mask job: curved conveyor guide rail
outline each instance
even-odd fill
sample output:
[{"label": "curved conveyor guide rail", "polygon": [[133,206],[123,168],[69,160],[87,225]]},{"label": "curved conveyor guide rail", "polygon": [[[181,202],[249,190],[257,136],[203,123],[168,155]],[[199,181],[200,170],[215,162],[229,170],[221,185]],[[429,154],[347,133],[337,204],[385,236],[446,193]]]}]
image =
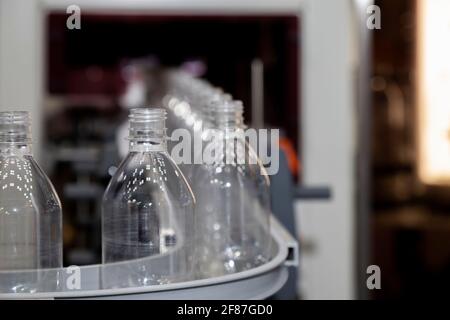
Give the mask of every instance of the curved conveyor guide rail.
[{"label": "curved conveyor guide rail", "polygon": [[[212,278],[160,285],[133,287],[128,287],[113,289],[101,289],[101,273],[102,265],[80,266],[81,288],[72,290],[67,288],[52,292],[51,289],[32,293],[0,293],[0,299],[148,299],[264,299],[276,293],[286,283],[288,276],[287,267],[298,265],[298,243],[281,224],[272,215],[271,220],[271,233],[273,241],[272,249],[273,251],[272,260],[256,268],[233,274]],[[68,268],[55,269],[33,272],[35,277],[39,277],[41,282],[54,282],[56,278],[61,283],[65,283],[73,272]],[[0,272],[0,284],[9,278],[16,279],[27,273],[29,277],[31,272]],[[139,263],[148,263],[148,259],[141,259]]]}]

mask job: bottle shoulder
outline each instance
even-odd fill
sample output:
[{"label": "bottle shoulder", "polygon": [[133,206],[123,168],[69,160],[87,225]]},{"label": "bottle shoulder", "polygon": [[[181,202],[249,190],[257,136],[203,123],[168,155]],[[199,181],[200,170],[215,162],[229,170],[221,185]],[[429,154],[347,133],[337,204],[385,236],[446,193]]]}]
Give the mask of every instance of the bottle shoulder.
[{"label": "bottle shoulder", "polygon": [[186,202],[193,202],[193,194],[182,173],[170,157],[166,152],[130,152],[122,162],[111,180],[104,194],[104,201],[108,201],[120,198],[122,200],[131,200],[138,195],[142,198],[143,196],[154,197],[155,194],[165,195],[175,199],[180,199]]},{"label": "bottle shoulder", "polygon": [[0,207],[6,212],[19,212],[23,210],[27,210],[33,208],[46,212],[50,209],[61,209],[61,203],[49,179],[31,156],[23,156],[9,155],[0,157]]}]

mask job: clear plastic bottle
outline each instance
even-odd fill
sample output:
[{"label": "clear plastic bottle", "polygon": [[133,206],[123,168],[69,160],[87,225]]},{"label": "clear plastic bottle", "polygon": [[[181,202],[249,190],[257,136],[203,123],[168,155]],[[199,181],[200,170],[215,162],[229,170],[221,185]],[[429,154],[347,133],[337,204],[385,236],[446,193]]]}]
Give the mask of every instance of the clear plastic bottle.
[{"label": "clear plastic bottle", "polygon": [[193,178],[193,187],[197,202],[196,238],[197,244],[198,277],[209,277],[238,272],[256,267],[267,261],[270,257],[270,237],[269,228],[270,206],[269,180],[265,170],[254,151],[250,147],[243,136],[239,134],[240,129],[243,135],[243,112],[242,103],[235,101],[224,101],[212,106],[209,112],[211,127],[208,131],[211,140],[205,148],[204,156],[210,151],[212,160],[203,159],[204,164],[195,168]]},{"label": "clear plastic bottle", "polygon": [[[0,112],[0,270],[15,270],[53,268],[62,267],[62,213],[60,201],[50,181],[33,158],[31,148],[30,119],[27,112]],[[28,291],[25,284],[15,283],[15,292]]]},{"label": "clear plastic bottle", "polygon": [[[158,108],[137,108],[131,110],[129,131],[130,151],[109,183],[103,198],[102,227],[103,263],[108,263],[154,256],[154,261],[140,271],[139,279],[133,279],[128,282],[142,285],[166,283],[190,279],[193,270],[194,234],[194,197],[190,187],[179,169],[167,152],[165,123],[166,110]],[[113,286],[123,286],[123,283],[117,283]],[[109,282],[115,281],[110,274]]]}]

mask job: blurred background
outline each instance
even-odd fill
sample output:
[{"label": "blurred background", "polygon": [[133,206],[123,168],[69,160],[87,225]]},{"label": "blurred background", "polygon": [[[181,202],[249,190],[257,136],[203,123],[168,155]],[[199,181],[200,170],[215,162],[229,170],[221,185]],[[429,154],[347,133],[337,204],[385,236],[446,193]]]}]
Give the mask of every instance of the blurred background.
[{"label": "blurred background", "polygon": [[[450,280],[450,62],[450,3],[446,0],[251,0],[244,1],[190,0],[79,0],[75,2],[60,0],[0,0],[0,110],[29,110],[33,118],[34,154],[54,184],[61,199],[64,213],[64,265],[100,263],[100,200],[111,173],[121,160],[121,142],[117,137],[126,120],[129,107],[152,103],[160,93],[156,77],[150,76],[165,68],[181,68],[222,88],[244,103],[247,122],[255,127],[281,128],[282,132],[281,146],[285,161],[283,175],[273,178],[273,210],[298,238],[300,245],[300,266],[297,274],[290,278],[291,298],[310,299],[373,299],[445,296]],[[381,290],[368,290],[366,283],[369,265],[379,265],[381,272]],[[65,11],[71,4],[81,8],[81,29],[69,29],[65,23],[72,13]],[[379,7],[380,29],[371,29],[372,5]]]}]

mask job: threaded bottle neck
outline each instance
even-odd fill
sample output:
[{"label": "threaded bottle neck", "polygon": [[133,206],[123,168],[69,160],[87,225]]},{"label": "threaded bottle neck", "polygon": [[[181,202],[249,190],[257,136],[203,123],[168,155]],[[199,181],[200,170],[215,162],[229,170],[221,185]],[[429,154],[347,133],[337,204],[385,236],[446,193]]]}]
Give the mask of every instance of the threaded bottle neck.
[{"label": "threaded bottle neck", "polygon": [[130,151],[135,152],[163,151],[167,151],[166,138],[166,128],[165,124],[166,112],[163,108],[135,108],[130,110],[129,121],[129,131]]},{"label": "threaded bottle neck", "polygon": [[214,112],[218,107],[219,109],[221,105],[226,102],[232,102],[232,98],[231,95],[222,93],[218,91],[210,98],[209,103],[205,103],[202,107],[202,114],[205,120],[204,123],[205,128],[209,128],[213,126],[214,124],[213,117],[215,116]]},{"label": "threaded bottle neck", "polygon": [[22,111],[17,112],[0,112],[0,143],[13,143],[26,144],[31,143],[31,123],[29,113]]},{"label": "threaded bottle neck", "polygon": [[214,104],[209,112],[210,116],[210,120],[214,128],[221,129],[244,129],[243,108],[242,101],[235,101],[225,100],[218,103]]},{"label": "threaded bottle neck", "polygon": [[32,151],[31,148],[31,120],[28,112],[22,111],[16,111],[14,112],[0,112],[0,154],[5,155],[18,155],[22,156],[27,155],[31,155]]}]

